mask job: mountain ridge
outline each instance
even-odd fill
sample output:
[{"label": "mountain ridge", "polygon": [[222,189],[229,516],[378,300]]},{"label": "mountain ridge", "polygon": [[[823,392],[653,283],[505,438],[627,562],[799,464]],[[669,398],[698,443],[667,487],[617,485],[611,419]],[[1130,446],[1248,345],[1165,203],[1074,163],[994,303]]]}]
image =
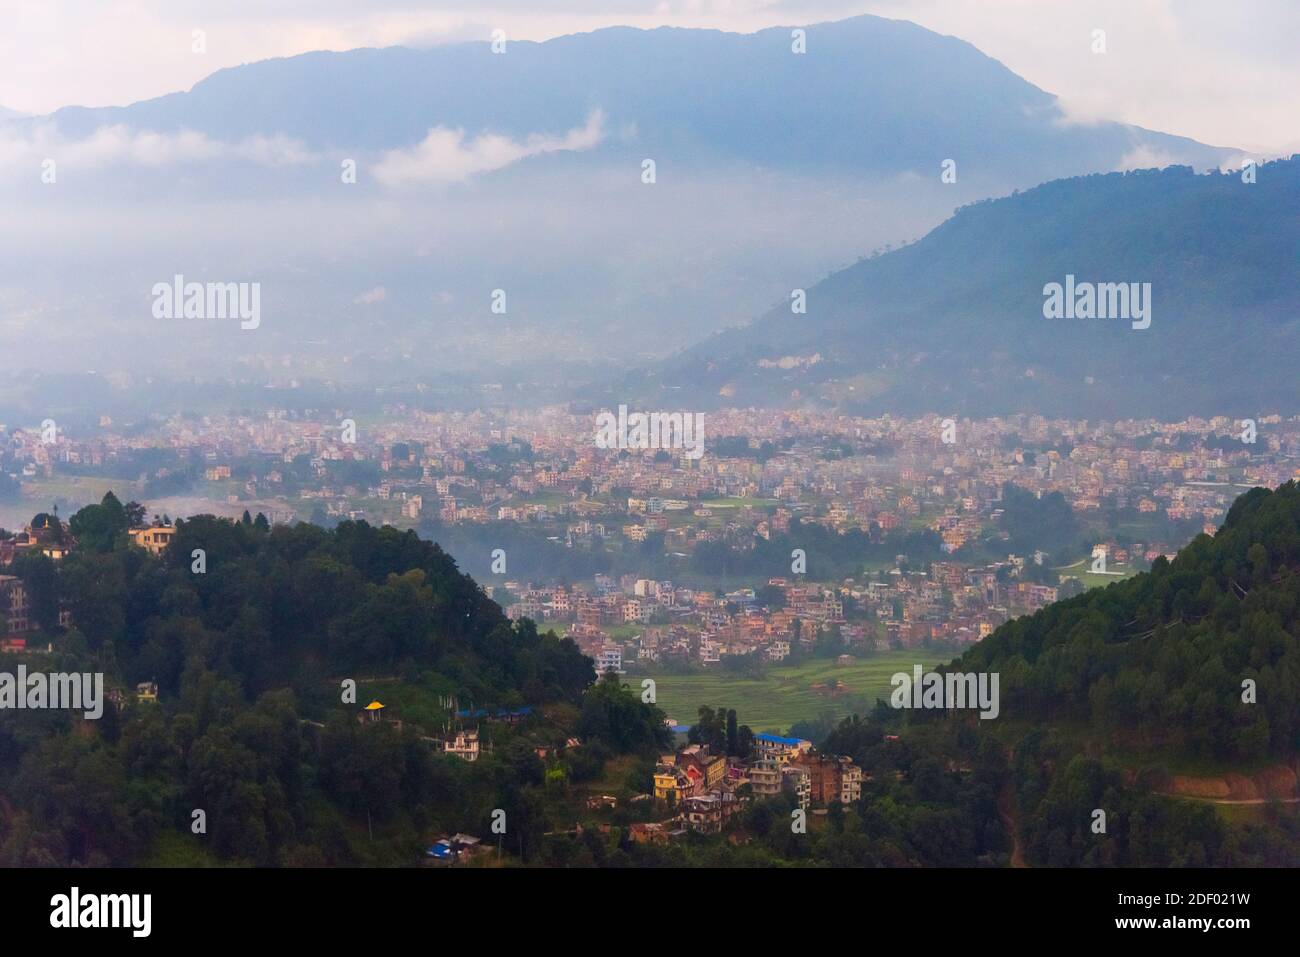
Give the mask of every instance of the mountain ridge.
[{"label": "mountain ridge", "polygon": [[[612,125],[635,124],[640,142],[773,164],[816,163],[889,170],[913,155],[925,155],[927,167],[948,156],[997,164],[1034,176],[1050,146],[1072,146],[1078,171],[1111,168],[1136,149],[1166,150],[1200,166],[1213,165],[1231,150],[1119,123],[1071,124],[1053,97],[968,42],[905,21],[866,16],[806,25],[808,53],[792,55],[790,27],[774,27],[747,34],[673,27],[611,27],[539,41],[508,41],[505,55],[493,55],[486,40],[424,48],[390,47],[311,52],[219,69],[185,90],[117,107],[66,107],[45,117],[75,136],[117,123],[158,132],[197,131],[223,139],[279,134],[293,136],[314,147],[391,149],[414,144],[436,125],[517,136],[573,128],[595,107],[608,112]],[[1024,139],[1013,152],[1005,149],[1008,136]],[[389,109],[385,118],[372,109],[382,103]]]},{"label": "mountain ridge", "polygon": [[[1188,168],[1101,174],[1050,182],[1010,196],[966,205],[916,243],[863,260],[807,288],[807,316],[781,303],[745,327],[726,331],[669,359],[647,375],[624,380],[626,387],[652,403],[668,392],[711,405],[747,405],[766,400],[827,402],[850,410],[998,414],[1016,411],[1122,416],[1126,409],[1159,414],[1250,414],[1281,407],[1294,397],[1285,360],[1300,344],[1300,280],[1293,265],[1300,246],[1300,157],[1258,166],[1256,184],[1246,184],[1239,173],[1196,175]],[[1045,319],[1045,287],[1073,276],[1081,282],[1151,282],[1153,321],[1148,329],[1134,329],[1129,321]],[[1241,332],[1225,335],[1225,314]],[[1227,375],[1234,368],[1252,370],[1249,377]]]}]

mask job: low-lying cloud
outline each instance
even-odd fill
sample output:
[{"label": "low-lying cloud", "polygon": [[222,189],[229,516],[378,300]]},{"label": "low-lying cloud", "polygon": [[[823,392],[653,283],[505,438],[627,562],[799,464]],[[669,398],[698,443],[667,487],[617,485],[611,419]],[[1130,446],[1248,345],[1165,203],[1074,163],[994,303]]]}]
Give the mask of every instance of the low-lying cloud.
[{"label": "low-lying cloud", "polygon": [[124,125],[105,126],[82,138],[65,137],[54,124],[42,124],[31,127],[13,126],[0,131],[0,166],[9,167],[52,160],[60,167],[81,170],[92,170],[121,164],[152,168],[227,160],[241,160],[268,167],[289,166],[314,161],[317,157],[300,142],[282,135],[250,137],[235,143],[225,143],[193,130],[168,133],[131,129]]},{"label": "low-lying cloud", "polygon": [[604,113],[595,109],[589,115],[584,126],[571,129],[563,137],[537,133],[529,136],[522,142],[497,134],[484,134],[467,140],[465,130],[439,127],[430,130],[424,140],[410,148],[386,152],[374,169],[374,176],[382,185],[393,188],[461,182],[472,176],[501,169],[529,157],[552,152],[589,150],[604,139]]}]

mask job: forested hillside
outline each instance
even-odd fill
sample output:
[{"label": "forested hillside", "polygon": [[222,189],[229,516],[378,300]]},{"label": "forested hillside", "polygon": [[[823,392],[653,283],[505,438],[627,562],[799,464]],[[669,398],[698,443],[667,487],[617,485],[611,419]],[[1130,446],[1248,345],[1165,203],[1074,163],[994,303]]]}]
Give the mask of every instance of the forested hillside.
[{"label": "forested hillside", "polygon": [[[15,562],[52,653],[33,650],[5,657],[41,671],[103,671],[118,700],[93,721],[72,710],[0,710],[0,863],[11,865],[411,865],[439,833],[497,834],[494,863],[592,866],[789,864],[858,866],[1151,865],[1293,864],[1300,860],[1300,828],[1293,803],[1279,802],[1241,819],[1223,817],[1212,804],[1164,796],[1162,764],[1194,761],[1220,768],[1295,767],[1300,734],[1300,486],[1242,495],[1219,530],[1145,573],[1012,621],[950,665],[951,670],[1000,673],[1000,715],[986,722],[969,712],[899,711],[880,701],[870,715],[847,718],[816,744],[864,769],[862,801],[833,807],[804,834],[790,829],[791,794],[751,801],[723,834],[687,834],[669,843],[638,843],[630,829],[670,813],[647,798],[658,753],[670,745],[663,712],[613,675],[596,682],[591,663],[572,642],[508,619],[438,546],[394,529],[347,522],[333,530],[199,517],[178,523],[174,543],[159,557],[127,543],[141,508],[109,497],[71,517],[39,516],[40,526],[77,545],[61,563],[27,555]],[[472,764],[443,752],[443,737],[464,705],[516,711],[509,722],[474,716],[484,753]],[[724,700],[691,733],[743,762],[753,738]],[[383,721],[363,713],[372,693],[387,699]],[[716,727],[722,714],[739,727],[734,743]],[[139,682],[157,682],[157,702],[135,694]],[[349,677],[364,691],[350,702],[340,691]],[[60,607],[72,612],[71,628],[58,625]],[[1105,832],[1092,827],[1098,810],[1106,812]]]},{"label": "forested hillside", "polygon": [[1040,722],[1082,720],[1098,739],[1111,738],[1175,753],[1233,761],[1292,756],[1300,750],[1300,486],[1291,481],[1274,491],[1257,488],[1238,498],[1215,536],[1200,535],[1172,560],[1157,559],[1150,572],[1051,606],[1037,614],[1012,621],[970,651],[953,666],[965,671],[1000,671],[1004,716]]},{"label": "forested hillside", "polygon": [[[34,613],[49,624],[55,654],[11,656],[41,671],[101,671],[126,704],[91,722],[71,711],[0,712],[0,760],[13,771],[0,782],[0,859],[4,864],[187,863],[226,860],[254,863],[411,863],[431,827],[482,829],[492,808],[519,808],[543,774],[525,734],[500,737],[510,774],[440,758],[423,735],[442,728],[356,721],[363,702],[343,702],[342,680],[390,676],[454,702],[501,708],[547,705],[566,709],[576,726],[584,692],[595,678],[591,662],[569,641],[538,633],[531,621],[513,625],[438,546],[392,529],[347,522],[334,530],[198,517],[178,523],[175,541],[161,559],[127,545],[127,509],[113,495],[80,512],[58,533],[76,537],[77,550],[58,566],[44,557],[26,558],[17,568],[31,590]],[[511,836],[522,853],[533,833],[522,810]],[[540,725],[532,731],[546,744],[565,739],[565,729]],[[206,813],[208,832],[202,840],[190,837],[193,810]],[[157,682],[158,702],[136,702],[138,682]],[[74,627],[64,633],[52,624],[61,602],[73,614]],[[195,573],[196,550],[201,550],[205,568]]]},{"label": "forested hillside", "polygon": [[[866,414],[917,412],[986,415],[1015,413],[1118,418],[1129,415],[1250,414],[1285,406],[1294,399],[1290,360],[1298,346],[1300,215],[1300,157],[1260,165],[1251,179],[1239,170],[1196,176],[1189,167],[1098,174],[1049,182],[1030,190],[965,206],[917,242],[867,259],[807,286],[805,313],[796,313],[787,298],[749,326],[728,330],[666,361],[654,376],[630,375],[624,384],[653,400],[733,405],[819,401]],[[1068,275],[1083,283],[1148,284],[1149,327],[1134,328],[1135,318],[1045,318],[1045,286],[1065,283]]]}]

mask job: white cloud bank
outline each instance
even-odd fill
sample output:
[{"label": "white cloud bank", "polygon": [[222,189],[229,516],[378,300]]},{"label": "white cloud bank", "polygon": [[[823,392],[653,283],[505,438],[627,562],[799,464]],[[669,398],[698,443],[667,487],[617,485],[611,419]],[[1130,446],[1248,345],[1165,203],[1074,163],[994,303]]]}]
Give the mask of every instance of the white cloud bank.
[{"label": "white cloud bank", "polygon": [[61,168],[91,170],[116,165],[132,165],[153,168],[221,160],[241,160],[269,167],[295,165],[315,160],[315,156],[298,141],[282,136],[256,136],[234,143],[225,143],[193,131],[170,133],[132,130],[123,125],[105,126],[80,139],[62,136],[53,124],[43,124],[29,128],[12,127],[0,132],[0,166],[9,167],[38,164],[50,158]]},{"label": "white cloud bank", "polygon": [[359,305],[371,305],[384,302],[388,299],[386,286],[377,286],[361,294],[354,298],[353,303]]},{"label": "white cloud bank", "polygon": [[386,152],[374,169],[374,176],[382,184],[391,188],[461,182],[474,175],[499,170],[526,158],[552,152],[589,150],[604,140],[604,114],[598,109],[588,115],[585,126],[572,128],[565,135],[532,134],[522,142],[497,134],[485,134],[467,140],[464,129],[432,128],[423,141],[411,148]]}]

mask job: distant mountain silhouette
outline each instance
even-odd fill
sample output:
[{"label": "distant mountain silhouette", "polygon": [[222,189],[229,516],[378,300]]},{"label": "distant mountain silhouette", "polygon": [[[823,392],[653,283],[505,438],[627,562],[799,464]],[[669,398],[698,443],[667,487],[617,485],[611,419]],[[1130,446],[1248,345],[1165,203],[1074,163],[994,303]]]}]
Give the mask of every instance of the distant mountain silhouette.
[{"label": "distant mountain silhouette", "polygon": [[118,108],[65,108],[52,115],[62,131],[78,136],[112,123],[162,132],[192,130],[225,140],[280,133],[316,147],[389,149],[416,144],[436,125],[517,136],[579,127],[593,108],[604,111],[611,133],[603,151],[643,154],[648,146],[678,161],[741,161],[782,168],[933,172],[946,157],[971,170],[997,168],[1009,184],[1028,185],[1051,177],[1119,168],[1129,155],[1155,155],[1201,167],[1217,165],[1227,151],[1118,123],[1068,125],[1055,99],[967,43],[903,21],[863,16],[806,27],[806,53],[794,54],[789,26],[736,35],[713,30],[610,28],[541,42],[508,42],[505,54],[493,54],[487,41],[421,49],[394,48],[312,53],[222,69],[190,90]]}]

